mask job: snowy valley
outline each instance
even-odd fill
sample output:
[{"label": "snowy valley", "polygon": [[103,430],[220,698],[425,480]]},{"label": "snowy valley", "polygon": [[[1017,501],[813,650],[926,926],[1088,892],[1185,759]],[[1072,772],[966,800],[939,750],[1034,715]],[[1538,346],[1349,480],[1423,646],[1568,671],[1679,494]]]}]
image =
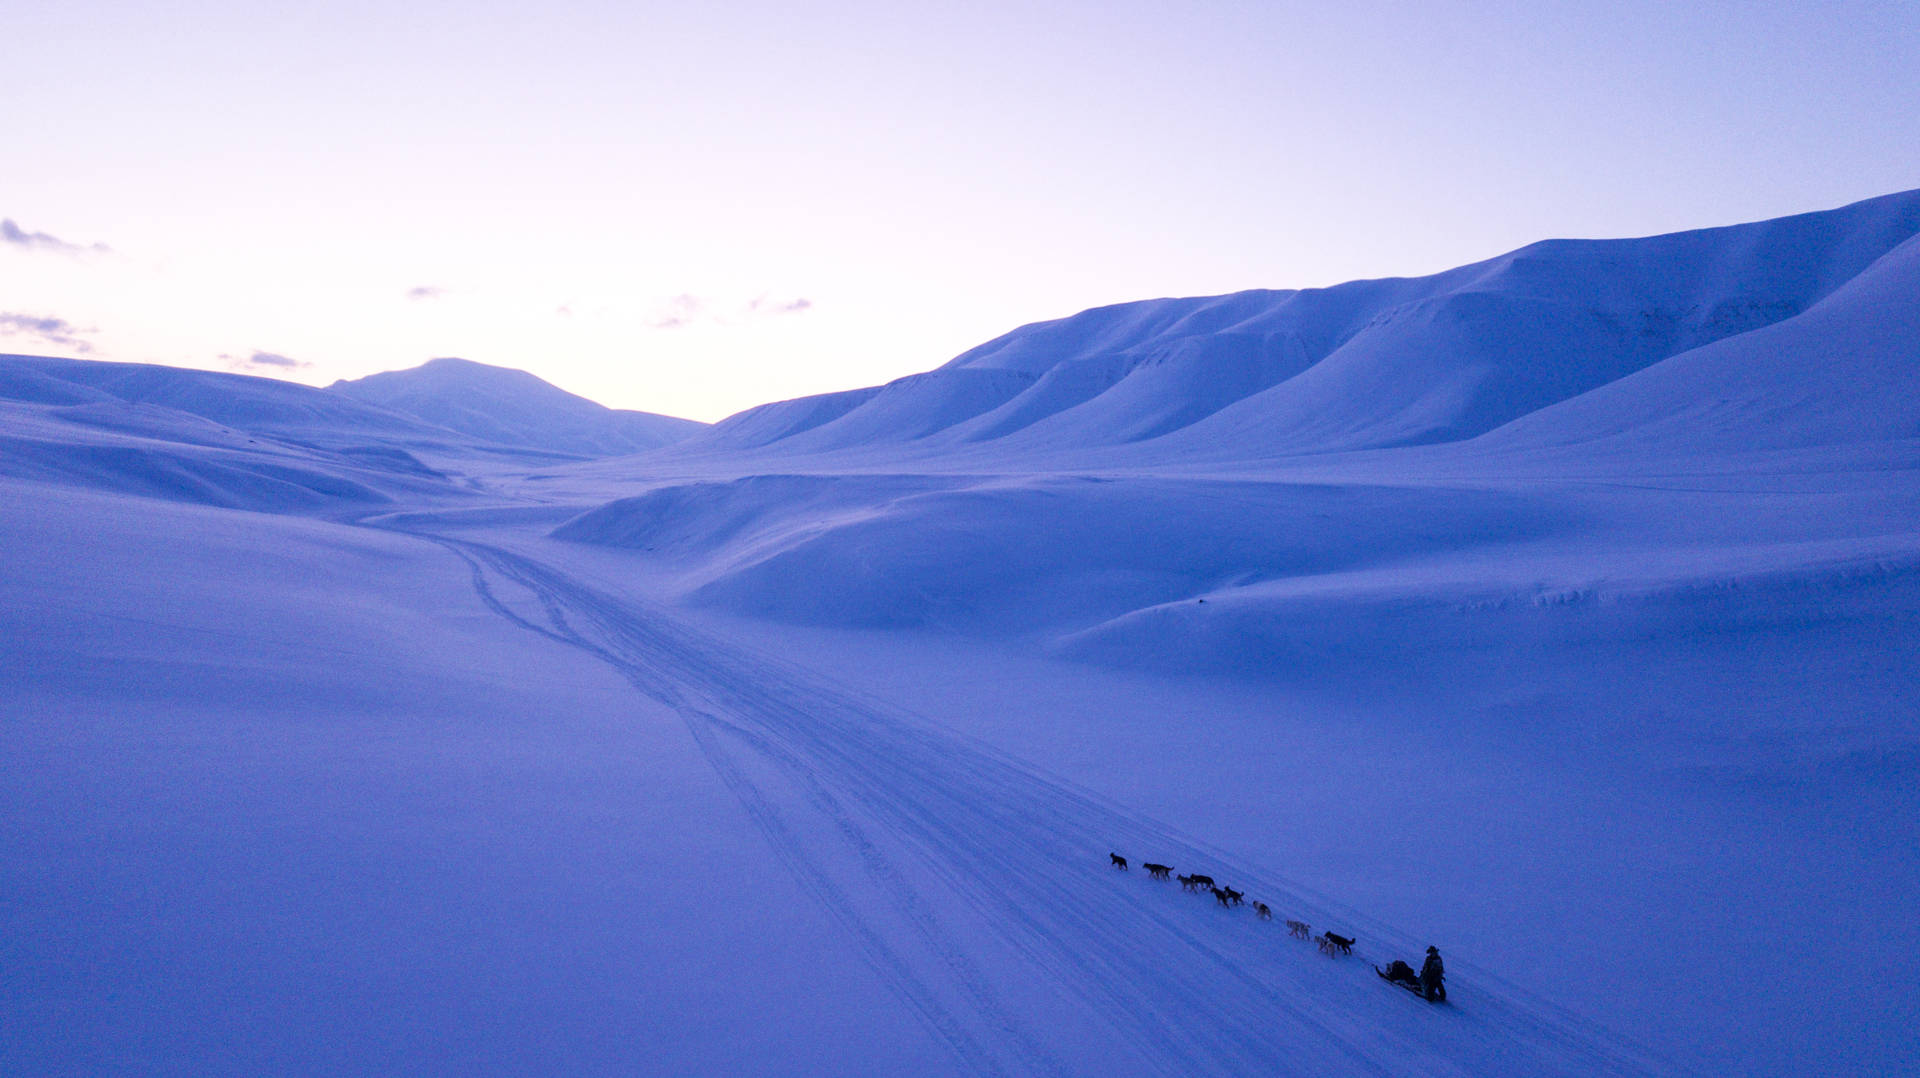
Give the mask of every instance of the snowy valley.
[{"label": "snowy valley", "polygon": [[[1898,1073],[1920,1048],[1920,1003],[1896,987],[1919,955],[1920,605],[1920,190],[1776,221],[1632,240],[1550,241],[1430,277],[1121,304],[1015,330],[931,371],[875,387],[764,405],[711,425],[598,407],[522,373],[452,359],[321,389],[238,375],[24,356],[0,357],[0,969],[0,1070],[9,1073],[420,1073],[1568,1075]],[[1384,985],[1370,968],[1433,946],[1447,957],[1449,1002],[1434,1006]],[[1147,860],[1209,875],[1272,907],[1271,923],[1140,871]],[[1286,918],[1357,938],[1353,956],[1331,957],[1286,932]]]}]

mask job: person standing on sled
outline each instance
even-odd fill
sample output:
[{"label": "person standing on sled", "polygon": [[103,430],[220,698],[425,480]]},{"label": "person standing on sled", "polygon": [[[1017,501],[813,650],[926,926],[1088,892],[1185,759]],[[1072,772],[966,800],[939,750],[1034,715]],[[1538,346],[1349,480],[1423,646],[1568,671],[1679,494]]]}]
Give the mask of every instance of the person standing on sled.
[{"label": "person standing on sled", "polygon": [[1435,946],[1429,946],[1419,977],[1424,996],[1429,1001],[1444,1001],[1446,997],[1444,986],[1444,969],[1441,957]]}]

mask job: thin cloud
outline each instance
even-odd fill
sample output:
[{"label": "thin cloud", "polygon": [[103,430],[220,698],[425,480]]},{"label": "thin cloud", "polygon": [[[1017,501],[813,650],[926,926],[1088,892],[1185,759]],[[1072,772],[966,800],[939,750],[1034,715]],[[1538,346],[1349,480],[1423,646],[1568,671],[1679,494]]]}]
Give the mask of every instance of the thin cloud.
[{"label": "thin cloud", "polygon": [[810,299],[803,297],[787,300],[775,300],[763,295],[750,302],[748,308],[749,314],[773,316],[802,312],[812,308],[813,303]]},{"label": "thin cloud", "polygon": [[445,295],[446,290],[442,287],[421,285],[411,288],[405,294],[407,299],[418,301],[438,299]]},{"label": "thin cloud", "polygon": [[291,358],[280,354],[256,350],[246,357],[240,357],[229,354],[222,354],[219,358],[228,362],[231,368],[237,370],[252,370],[267,369],[290,370],[309,368],[312,363]]},{"label": "thin cloud", "polygon": [[55,317],[34,316],[16,313],[0,313],[0,337],[23,337],[66,348],[81,354],[91,353],[94,347],[81,335],[98,332],[92,329],[81,329],[62,319]]},{"label": "thin cloud", "polygon": [[29,250],[45,251],[73,255],[110,253],[111,249],[104,244],[81,245],[69,242],[47,232],[26,230],[10,218],[0,219],[0,243]]},{"label": "thin cloud", "polygon": [[654,329],[675,329],[689,325],[698,320],[707,310],[707,301],[691,294],[683,293],[657,304],[654,313],[647,318],[644,325]]},{"label": "thin cloud", "polygon": [[643,323],[650,329],[676,329],[698,323],[725,326],[739,326],[766,319],[804,312],[814,307],[810,298],[776,299],[764,294],[742,303],[726,304],[685,293],[660,302]]}]

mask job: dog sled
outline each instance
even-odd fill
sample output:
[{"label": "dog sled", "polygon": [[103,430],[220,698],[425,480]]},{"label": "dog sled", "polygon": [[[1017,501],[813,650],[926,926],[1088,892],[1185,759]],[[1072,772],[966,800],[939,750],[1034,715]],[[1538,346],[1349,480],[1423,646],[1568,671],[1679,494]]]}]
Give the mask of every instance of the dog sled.
[{"label": "dog sled", "polygon": [[1391,971],[1382,969],[1377,965],[1373,967],[1380,978],[1390,984],[1404,989],[1425,1001],[1435,1003],[1445,1003],[1444,987],[1439,989],[1437,998],[1430,1000],[1426,998],[1425,990],[1414,971],[1403,963],[1394,963],[1401,968]]}]

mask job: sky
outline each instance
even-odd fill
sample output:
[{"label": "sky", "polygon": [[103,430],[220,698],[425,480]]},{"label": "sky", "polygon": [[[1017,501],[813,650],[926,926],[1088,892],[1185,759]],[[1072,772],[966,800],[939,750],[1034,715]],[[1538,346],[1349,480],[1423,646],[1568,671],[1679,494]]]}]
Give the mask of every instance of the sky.
[{"label": "sky", "polygon": [[1018,325],[1122,301],[1430,273],[1550,237],[1640,235],[1790,215],[1920,186],[1920,3],[1888,2],[1315,3],[718,4],[444,2],[307,4],[2,0],[10,44],[0,79],[9,161],[0,174],[0,351],[245,371],[320,385],[451,355],[522,369],[605,404],[709,420],[767,401],[871,384],[929,369]]}]

